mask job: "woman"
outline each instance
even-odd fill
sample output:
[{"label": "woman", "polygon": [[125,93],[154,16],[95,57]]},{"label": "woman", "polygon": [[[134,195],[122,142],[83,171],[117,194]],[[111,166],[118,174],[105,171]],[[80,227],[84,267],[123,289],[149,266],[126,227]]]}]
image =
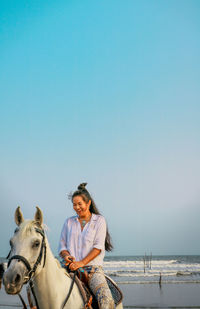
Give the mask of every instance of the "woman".
[{"label": "woman", "polygon": [[59,245],[59,255],[69,264],[69,268],[74,271],[81,267],[89,273],[89,279],[88,284],[98,302],[99,308],[104,309],[114,309],[114,302],[102,268],[105,251],[111,251],[113,247],[110,240],[110,236],[108,232],[105,219],[99,212],[94,202],[86,188],[87,183],[83,183],[78,186],[78,190],[73,193],[71,199],[72,199],[73,207],[77,215],[66,219],[61,234]]}]

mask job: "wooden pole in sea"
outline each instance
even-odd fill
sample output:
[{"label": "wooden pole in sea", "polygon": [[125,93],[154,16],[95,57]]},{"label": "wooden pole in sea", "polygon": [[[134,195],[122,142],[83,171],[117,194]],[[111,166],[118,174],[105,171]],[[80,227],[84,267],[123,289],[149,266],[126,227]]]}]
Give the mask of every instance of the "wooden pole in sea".
[{"label": "wooden pole in sea", "polygon": [[151,268],[152,257],[152,253],[151,251],[150,260],[150,270]]},{"label": "wooden pole in sea", "polygon": [[160,271],[159,284],[159,285],[161,289],[162,281],[162,275]]},{"label": "wooden pole in sea", "polygon": [[144,272],[145,274],[146,261],[145,262],[146,253],[144,257],[143,256],[144,268]]}]

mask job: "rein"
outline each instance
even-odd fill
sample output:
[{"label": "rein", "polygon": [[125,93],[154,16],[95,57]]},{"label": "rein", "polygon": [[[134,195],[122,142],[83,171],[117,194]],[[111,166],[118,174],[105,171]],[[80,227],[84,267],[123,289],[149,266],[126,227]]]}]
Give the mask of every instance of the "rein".
[{"label": "rein", "polygon": [[[65,299],[61,308],[62,309],[64,308],[67,302],[68,301],[73,289],[74,283],[76,283],[80,293],[83,299],[84,303],[84,309],[90,308],[92,309],[91,304],[92,306],[92,296],[89,292],[89,298],[88,295],[86,291],[87,290],[86,286],[85,289],[81,286],[80,282],[82,282],[82,284],[86,285],[86,282],[82,279],[80,277],[80,268],[74,271],[70,271],[69,269],[69,265],[72,263],[68,264],[66,269],[69,274],[69,275],[71,279],[71,283],[68,294],[67,295]],[[86,292],[86,295],[85,293]]]},{"label": "rein", "polygon": [[62,309],[64,308],[70,296],[73,289],[74,284],[75,282],[75,278],[77,274],[77,271],[75,271],[73,275],[72,281],[70,287],[68,294],[66,297],[66,298],[61,308]]},{"label": "rein", "polygon": [[[38,228],[35,228],[35,231],[41,234],[42,238],[42,243],[39,255],[32,269],[30,264],[26,258],[20,255],[15,255],[11,257],[8,261],[8,268],[12,260],[17,260],[23,262],[23,263],[26,267],[28,271],[28,275],[26,279],[28,280],[24,281],[24,284],[30,281],[29,285],[30,285],[31,290],[36,304],[37,309],[39,309],[38,301],[37,300],[33,286],[33,282],[32,279],[35,274],[37,268],[39,264],[41,264],[42,257],[44,251],[44,257],[43,268],[44,268],[46,260],[46,252],[45,235],[44,231]],[[21,295],[19,293],[19,297],[24,307],[24,309],[27,309],[27,307]]]}]

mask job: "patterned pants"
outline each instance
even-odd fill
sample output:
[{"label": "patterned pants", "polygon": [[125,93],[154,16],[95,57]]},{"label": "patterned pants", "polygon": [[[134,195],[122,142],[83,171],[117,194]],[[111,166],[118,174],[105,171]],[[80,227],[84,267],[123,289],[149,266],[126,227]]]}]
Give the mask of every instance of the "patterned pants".
[{"label": "patterned pants", "polygon": [[115,307],[114,301],[106,280],[102,267],[98,266],[87,266],[83,268],[88,272],[89,278],[89,279],[88,283],[91,290],[95,296],[98,302],[99,308],[102,309],[114,309]]}]

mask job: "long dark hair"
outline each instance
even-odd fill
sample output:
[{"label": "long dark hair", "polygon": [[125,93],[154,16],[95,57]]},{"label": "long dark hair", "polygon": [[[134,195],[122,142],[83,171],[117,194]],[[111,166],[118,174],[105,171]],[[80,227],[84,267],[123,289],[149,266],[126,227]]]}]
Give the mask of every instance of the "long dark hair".
[{"label": "long dark hair", "polygon": [[[91,199],[90,209],[89,209],[91,213],[98,214],[96,215],[101,215],[93,199],[90,194],[85,187],[86,187],[87,183],[81,183],[78,187],[78,189],[71,195],[71,199],[73,203],[73,198],[76,196],[81,196],[86,203],[88,203]],[[107,228],[105,242],[105,250],[108,251],[112,251],[113,247],[112,243],[111,242],[111,237],[108,231],[108,226]]]}]

